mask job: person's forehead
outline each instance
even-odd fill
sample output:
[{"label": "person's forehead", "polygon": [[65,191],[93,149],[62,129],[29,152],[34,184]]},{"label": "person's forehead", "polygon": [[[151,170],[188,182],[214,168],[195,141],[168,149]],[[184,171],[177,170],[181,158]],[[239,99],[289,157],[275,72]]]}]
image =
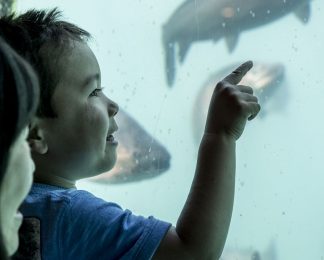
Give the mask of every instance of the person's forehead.
[{"label": "person's forehead", "polygon": [[59,64],[60,68],[62,72],[62,78],[60,78],[66,82],[73,83],[80,85],[84,84],[87,79],[92,78],[100,81],[100,68],[97,60],[94,54],[90,48],[86,43],[74,42],[70,47],[70,51],[67,51],[66,54],[61,57]]}]

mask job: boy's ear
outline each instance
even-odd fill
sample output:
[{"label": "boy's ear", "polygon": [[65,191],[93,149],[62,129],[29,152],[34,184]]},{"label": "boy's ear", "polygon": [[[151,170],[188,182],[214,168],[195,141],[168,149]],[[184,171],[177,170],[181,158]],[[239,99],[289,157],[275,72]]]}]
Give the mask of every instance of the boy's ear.
[{"label": "boy's ear", "polygon": [[48,150],[48,146],[46,141],[45,138],[43,129],[39,126],[39,122],[36,118],[31,125],[30,123],[29,129],[28,142],[30,146],[32,152],[35,153],[42,154],[46,154]]}]

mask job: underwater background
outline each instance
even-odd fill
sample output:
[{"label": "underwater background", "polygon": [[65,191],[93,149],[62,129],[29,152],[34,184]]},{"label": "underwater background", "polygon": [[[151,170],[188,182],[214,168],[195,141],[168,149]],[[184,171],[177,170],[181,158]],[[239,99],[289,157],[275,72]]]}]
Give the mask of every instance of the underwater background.
[{"label": "underwater background", "polygon": [[101,66],[102,80],[105,94],[116,102],[135,119],[168,150],[171,156],[170,168],[154,178],[120,184],[104,184],[86,180],[78,181],[78,188],[87,190],[106,200],[115,202],[137,214],[156,217],[175,224],[188,194],[194,173],[198,147],[198,143],[194,138],[192,117],[195,107],[195,100],[201,87],[212,74],[231,64],[251,60],[258,62],[283,64],[285,74],[275,95],[268,97],[266,114],[248,123],[243,134],[237,143],[237,168],[235,204],[230,229],[225,248],[239,252],[252,248],[263,254],[270,248],[276,252],[273,260],[282,259],[287,260],[324,259],[324,69],[324,2],[320,0],[310,1],[311,13],[309,21],[304,24],[292,13],[270,23],[242,33],[233,52],[229,54],[224,40],[199,42],[192,45],[183,64],[178,64],[175,84],[171,88],[167,86],[162,39],[162,27],[183,0],[126,0],[122,1],[86,0],[16,0],[16,10],[23,11],[32,8],[50,8],[58,6],[66,19],[89,31],[94,36],[90,44]]}]

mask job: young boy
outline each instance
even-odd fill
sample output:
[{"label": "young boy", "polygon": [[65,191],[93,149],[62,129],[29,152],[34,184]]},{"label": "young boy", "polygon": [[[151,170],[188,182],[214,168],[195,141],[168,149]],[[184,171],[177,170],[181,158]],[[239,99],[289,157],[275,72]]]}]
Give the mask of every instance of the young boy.
[{"label": "young boy", "polygon": [[31,129],[29,139],[36,167],[34,185],[21,210],[26,217],[37,219],[40,224],[40,250],[42,259],[149,259],[153,257],[157,259],[218,259],[222,253],[230,222],[233,204],[235,177],[235,142],[243,132],[247,119],[251,120],[256,116],[260,109],[257,99],[253,94],[252,88],[237,84],[252,66],[252,62],[246,62],[217,84],[211,101],[204,135],[200,145],[196,171],[190,193],[175,227],[152,217],[146,218],[137,216],[113,203],[104,201],[87,192],[75,189],[75,182],[82,178],[94,176],[111,169],[116,161],[116,148],[118,143],[112,135],[118,130],[114,117],[118,111],[118,105],[109,99],[103,94],[100,83],[101,75],[99,66],[95,56],[87,44],[90,34],[72,24],[60,20],[58,10],[52,10],[48,12],[32,10],[15,18],[5,17],[0,19],[0,33],[21,54],[29,60],[39,74],[41,89],[41,99],[38,111],[39,117]]}]

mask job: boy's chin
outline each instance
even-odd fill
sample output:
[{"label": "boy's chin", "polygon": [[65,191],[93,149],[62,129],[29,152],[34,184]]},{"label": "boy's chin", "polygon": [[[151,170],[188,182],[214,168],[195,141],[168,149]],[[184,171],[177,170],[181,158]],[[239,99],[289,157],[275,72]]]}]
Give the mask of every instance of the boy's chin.
[{"label": "boy's chin", "polygon": [[116,158],[115,160],[105,161],[107,162],[103,163],[95,175],[90,176],[92,177],[97,176],[104,173],[109,171],[113,169],[116,164]]},{"label": "boy's chin", "polygon": [[[109,159],[111,160],[104,160],[102,161],[94,167],[92,167],[92,170],[84,172],[75,178],[75,179],[79,180],[82,179],[91,178],[100,175],[109,171],[113,169],[116,163],[116,158]],[[79,172],[80,174],[80,171]],[[81,175],[83,176],[80,176]]]}]

